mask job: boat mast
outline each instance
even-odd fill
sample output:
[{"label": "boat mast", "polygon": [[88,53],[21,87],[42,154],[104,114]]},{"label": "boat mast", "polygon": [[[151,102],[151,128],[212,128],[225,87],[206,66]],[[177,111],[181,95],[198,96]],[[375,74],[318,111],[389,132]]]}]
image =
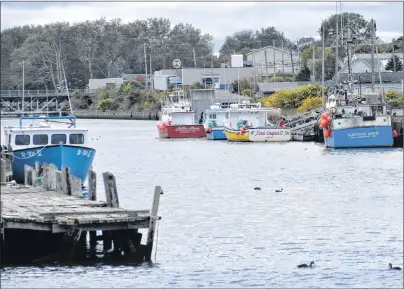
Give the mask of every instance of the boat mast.
[{"label": "boat mast", "polygon": [[70,97],[68,85],[65,73],[65,71],[64,66],[62,61],[61,63],[62,69],[65,85],[65,87],[67,91],[68,99],[70,108],[70,112],[72,116],[73,115],[73,111]]},{"label": "boat mast", "polygon": [[371,59],[372,63],[371,68],[372,89],[373,92],[375,89],[375,78],[374,63],[374,59],[375,41],[375,24],[373,19],[372,18],[370,22],[371,26]]},{"label": "boat mast", "polygon": [[23,69],[22,84],[22,114],[24,114],[24,101],[25,85],[25,62],[23,59],[22,65]]}]

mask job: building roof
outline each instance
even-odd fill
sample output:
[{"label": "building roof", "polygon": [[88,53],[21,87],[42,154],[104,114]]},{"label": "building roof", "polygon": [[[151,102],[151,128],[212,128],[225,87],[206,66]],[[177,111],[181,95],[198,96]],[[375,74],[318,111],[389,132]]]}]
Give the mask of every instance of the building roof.
[{"label": "building roof", "polygon": [[230,101],[234,99],[235,98],[242,100],[251,100],[251,98],[246,96],[235,94],[232,93],[226,90],[216,90],[215,93],[215,97],[216,99],[222,101],[220,102]]},{"label": "building roof", "polygon": [[[354,59],[351,65],[351,67],[353,67],[359,63],[363,63],[364,64],[370,69],[372,68],[372,60],[370,59],[365,58],[361,59],[360,58],[358,59]],[[386,71],[385,68],[385,67],[389,60],[387,59],[380,59],[380,71],[382,72]],[[340,72],[345,73],[349,72],[348,71],[348,66],[346,63],[340,70]],[[375,72],[377,73],[378,71],[378,64],[379,62],[376,58],[374,61]]]},{"label": "building roof", "polygon": [[[255,50],[248,53],[245,55],[249,55],[263,50],[272,49],[278,50],[278,51],[289,54],[290,52],[290,50],[287,50],[272,46],[267,46],[259,49],[255,49]],[[292,51],[292,54],[297,56],[299,54],[295,51]]]},{"label": "building roof", "polygon": [[[357,53],[352,56],[353,60],[358,59],[366,59],[371,60],[372,56],[372,54],[370,53]],[[392,53],[379,53],[378,56],[375,52],[374,57],[375,59],[379,58],[380,60],[385,59],[389,60],[392,56]],[[395,55],[402,59],[403,57],[403,53],[395,53]]]}]

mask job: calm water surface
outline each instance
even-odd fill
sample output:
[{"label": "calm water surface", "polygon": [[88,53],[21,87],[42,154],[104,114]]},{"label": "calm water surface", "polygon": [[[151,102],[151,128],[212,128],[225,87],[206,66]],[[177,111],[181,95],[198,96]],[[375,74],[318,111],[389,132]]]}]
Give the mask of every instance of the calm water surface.
[{"label": "calm water surface", "polygon": [[[344,150],[334,151],[314,143],[258,144],[240,144],[202,140],[156,140],[156,121],[80,120],[78,125],[88,127],[94,139],[90,142],[97,150],[94,166],[98,173],[109,171],[116,175],[121,206],[130,209],[145,209],[151,207],[153,187],[160,184],[164,190],[160,205],[161,220],[159,225],[157,259],[154,265],[126,266],[96,265],[92,266],[10,267],[1,270],[1,286],[18,288],[27,287],[99,287],[306,287],[346,287],[403,288],[403,271],[388,271],[388,262],[403,268],[403,149]],[[296,269],[297,264],[314,260],[317,266],[312,269]],[[99,195],[102,200],[103,186],[99,177]],[[17,122],[14,120],[2,121],[2,125]],[[262,187],[261,191],[252,190],[257,186]],[[282,194],[274,191],[283,187]]]}]

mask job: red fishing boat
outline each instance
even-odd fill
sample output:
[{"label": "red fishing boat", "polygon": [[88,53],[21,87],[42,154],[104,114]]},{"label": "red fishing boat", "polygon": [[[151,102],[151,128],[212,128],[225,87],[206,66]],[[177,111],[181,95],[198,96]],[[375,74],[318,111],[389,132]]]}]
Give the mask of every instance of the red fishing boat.
[{"label": "red fishing boat", "polygon": [[195,113],[191,109],[191,104],[186,101],[181,101],[174,103],[170,103],[162,108],[160,117],[160,121],[157,125],[158,132],[159,138],[197,138],[206,137],[206,133],[203,125],[195,123]]}]

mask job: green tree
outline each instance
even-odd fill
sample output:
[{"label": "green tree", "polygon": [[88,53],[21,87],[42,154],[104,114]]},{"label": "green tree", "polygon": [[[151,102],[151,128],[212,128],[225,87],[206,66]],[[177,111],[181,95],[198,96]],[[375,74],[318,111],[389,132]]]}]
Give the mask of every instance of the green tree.
[{"label": "green tree", "polygon": [[284,46],[285,47],[292,47],[291,41],[286,38],[283,33],[279,31],[274,27],[267,27],[255,31],[251,30],[247,30],[239,31],[235,33],[231,36],[227,36],[223,45],[220,50],[220,55],[223,56],[228,57],[235,52],[238,53],[247,53],[252,49],[256,49],[261,48],[267,46],[272,46],[274,40],[277,47],[281,47],[282,41]]},{"label": "green tree", "polygon": [[394,59],[393,60],[393,56],[390,58],[385,67],[385,69],[390,71],[394,71],[394,60],[395,62],[395,71],[402,71],[403,69],[403,64],[400,58],[396,55],[394,55]]},{"label": "green tree", "polygon": [[309,68],[308,68],[306,64],[299,72],[296,77],[296,80],[301,81],[310,81],[311,77],[311,72]]}]

